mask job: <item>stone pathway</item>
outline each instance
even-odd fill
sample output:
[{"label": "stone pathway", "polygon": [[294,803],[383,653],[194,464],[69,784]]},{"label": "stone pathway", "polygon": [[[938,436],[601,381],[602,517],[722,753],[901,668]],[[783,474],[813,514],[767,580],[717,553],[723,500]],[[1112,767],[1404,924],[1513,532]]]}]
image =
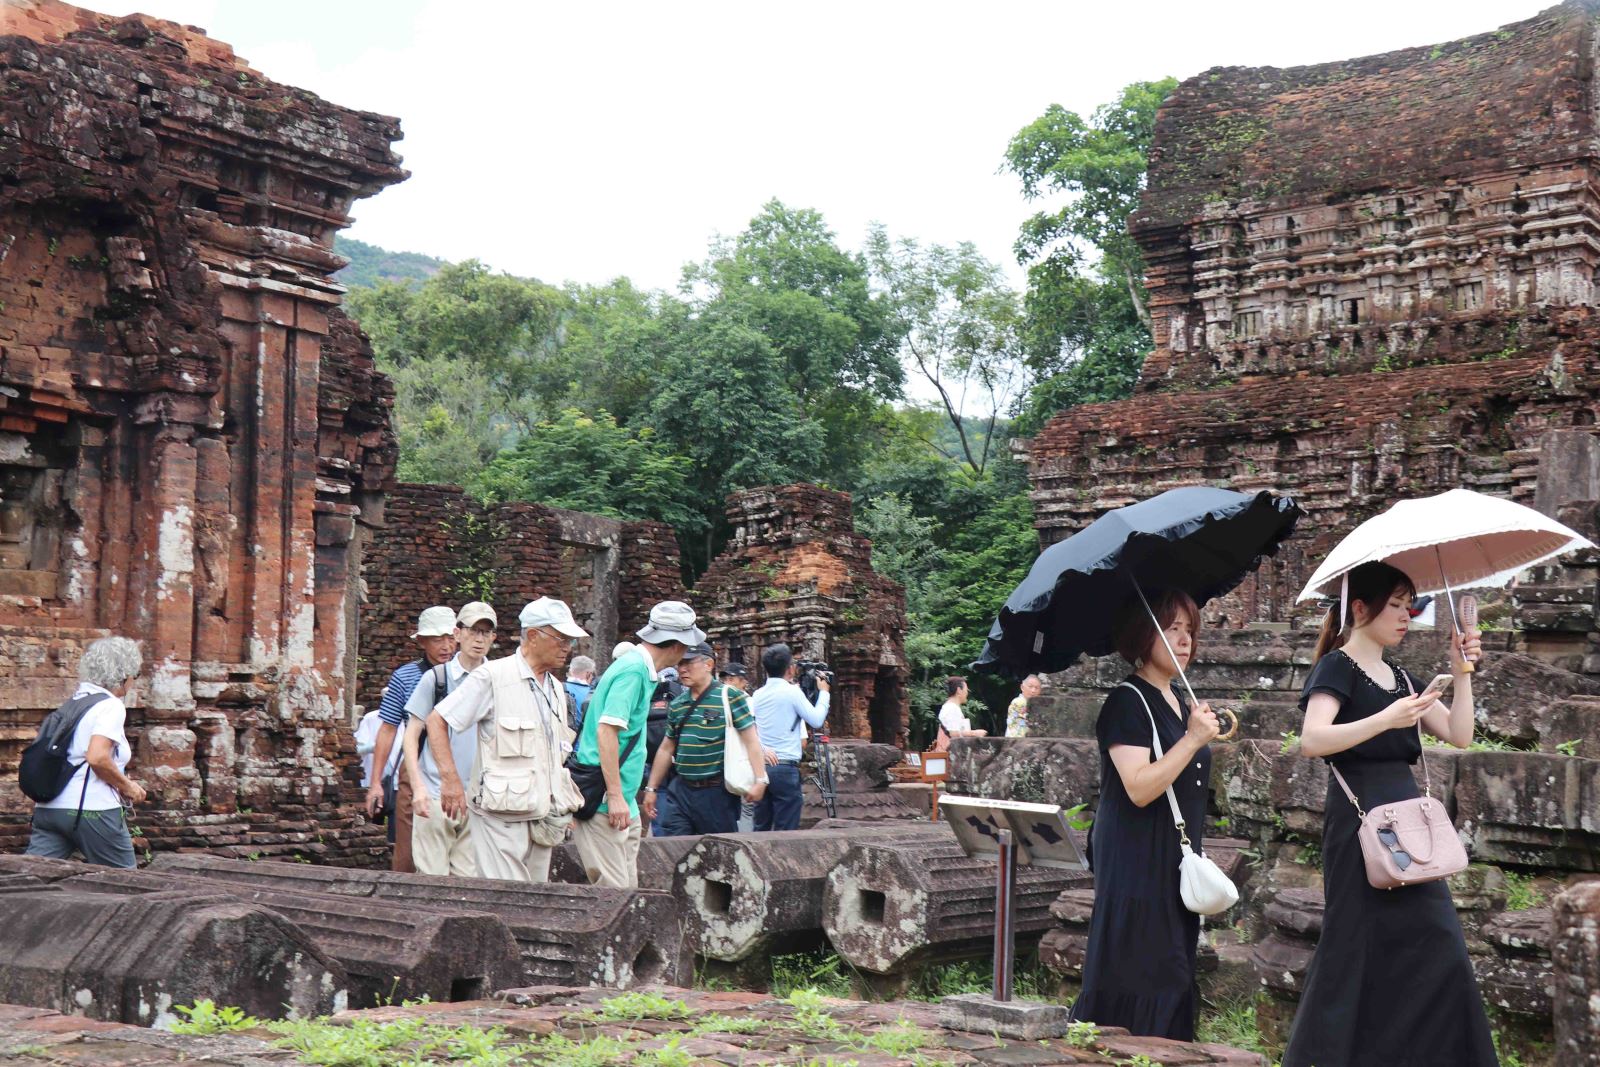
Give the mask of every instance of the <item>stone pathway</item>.
[{"label": "stone pathway", "polygon": [[417,1004],[343,1013],[330,1019],[212,1036],[180,1035],[62,1015],[48,1010],[0,1005],[0,1065],[7,1067],[152,1067],[176,1063],[260,1067],[313,1063],[344,1067],[441,1064],[456,1067],[573,1067],[797,1064],[807,1067],[985,1065],[1027,1067],[1092,1064],[1132,1067],[1265,1067],[1261,1055],[1216,1045],[1189,1045],[1106,1030],[1072,1039],[1025,1042],[943,1030],[936,1021],[937,1005],[920,1002],[864,1003],[797,994],[787,999],[737,992],[703,992],[666,988],[632,993],[548,986],[508,991],[495,1000]]}]

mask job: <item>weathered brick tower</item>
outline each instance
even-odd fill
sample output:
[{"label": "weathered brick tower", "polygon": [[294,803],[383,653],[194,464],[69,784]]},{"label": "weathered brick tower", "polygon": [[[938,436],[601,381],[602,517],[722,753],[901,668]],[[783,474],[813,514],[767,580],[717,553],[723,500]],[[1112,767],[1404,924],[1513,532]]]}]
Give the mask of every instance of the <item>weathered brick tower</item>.
[{"label": "weathered brick tower", "polygon": [[[1600,161],[1597,157],[1596,4],[1582,0],[1492,32],[1437,46],[1308,67],[1211,70],[1182,83],[1159,112],[1145,198],[1131,225],[1145,255],[1155,342],[1135,398],[1065,411],[1026,444],[1041,538],[1057,541],[1106,510],[1175,485],[1203,483],[1290,491],[1309,510],[1299,537],[1213,613],[1229,624],[1289,618],[1292,601],[1317,559],[1353,525],[1397,499],[1461,485],[1533,503],[1540,491],[1540,466],[1575,469],[1565,451],[1591,449],[1600,383],[1600,325],[1594,309],[1600,265]],[[1567,500],[1600,498],[1592,474],[1559,493]]]},{"label": "weathered brick tower", "polygon": [[234,844],[267,852],[290,845],[330,856],[354,856],[370,831],[338,811],[353,688],[358,547],[394,465],[389,389],[361,336],[342,315],[331,242],[354,201],[406,177],[389,145],[399,137],[397,120],[336,107],[306,92],[270,82],[201,31],[141,16],[113,19],[50,0],[0,0],[0,508],[0,851],[24,840],[28,806],[15,789],[15,756],[45,713],[68,694],[82,645],[107,632],[140,638],[149,664],[129,718],[140,773],[161,812],[139,818],[155,847]]},{"label": "weathered brick tower", "polygon": [[729,497],[727,513],[735,534],[690,594],[719,657],[746,663],[755,685],[761,685],[760,652],[768,643],[789,642],[797,657],[827,660],[836,672],[828,727],[835,737],[901,745],[906,744],[909,669],[904,655],[905,597],[900,585],[872,571],[869,540],[854,531],[850,495],[804,484],[743,490]]}]

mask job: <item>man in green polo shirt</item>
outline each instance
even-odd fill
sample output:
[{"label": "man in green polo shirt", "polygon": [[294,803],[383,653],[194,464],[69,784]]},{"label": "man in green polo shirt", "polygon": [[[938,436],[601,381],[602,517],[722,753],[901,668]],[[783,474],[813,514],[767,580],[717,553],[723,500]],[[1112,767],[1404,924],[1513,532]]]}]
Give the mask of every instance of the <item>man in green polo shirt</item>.
[{"label": "man in green polo shirt", "polygon": [[724,788],[724,752],[727,722],[730,718],[758,775],[748,799],[753,803],[762,797],[767,782],[758,732],[744,693],[715,681],[715,659],[710,646],[702,642],[685,652],[678,672],[687,689],[670,706],[667,737],[662,741],[652,768],[643,807],[646,821],[655,821],[657,790],[671,767],[678,772],[666,790],[670,804],[666,814],[655,827],[661,837],[737,832],[741,798]]},{"label": "man in green polo shirt", "polygon": [[651,702],[662,670],[677,664],[687,649],[704,641],[706,634],[695,626],[695,614],[688,604],[666,600],[652,607],[648,624],[637,632],[638,644],[615,659],[595,687],[577,744],[576,757],[581,764],[599,768],[606,787],[606,796],[593,817],[574,821],[573,839],[591,883],[622,888],[637,888],[637,857],[642,829],[636,800],[644,775],[646,757],[644,738]]}]

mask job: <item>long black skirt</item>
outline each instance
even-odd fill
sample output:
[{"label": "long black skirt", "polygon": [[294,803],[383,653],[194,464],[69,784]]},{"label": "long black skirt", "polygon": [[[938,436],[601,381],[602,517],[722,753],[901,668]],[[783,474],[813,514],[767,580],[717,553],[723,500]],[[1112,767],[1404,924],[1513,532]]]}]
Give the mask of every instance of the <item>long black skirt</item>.
[{"label": "long black skirt", "polygon": [[[1374,889],[1367,881],[1355,810],[1330,774],[1322,852],[1326,906],[1322,933],[1309,972],[1281,1067],[1497,1067],[1489,1026],[1456,913],[1444,881],[1387,890]],[[1352,761],[1340,768],[1365,808],[1420,795],[1408,763],[1401,761]]]}]

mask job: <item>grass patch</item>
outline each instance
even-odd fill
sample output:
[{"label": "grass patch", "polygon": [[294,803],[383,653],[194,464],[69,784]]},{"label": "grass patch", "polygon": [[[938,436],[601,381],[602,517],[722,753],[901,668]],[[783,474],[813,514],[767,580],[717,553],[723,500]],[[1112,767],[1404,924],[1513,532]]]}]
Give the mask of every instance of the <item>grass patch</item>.
[{"label": "grass patch", "polygon": [[1503,872],[1506,882],[1506,906],[1509,911],[1529,910],[1540,906],[1546,902],[1546,895],[1536,883],[1534,874],[1522,874],[1507,870]]},{"label": "grass patch", "polygon": [[166,1028],[174,1033],[196,1035],[214,1035],[250,1029],[263,1025],[262,1021],[246,1014],[242,1009],[234,1006],[219,1007],[210,999],[201,999],[191,1006],[175,1006],[175,1012],[183,1016],[183,1020],[173,1022]]},{"label": "grass patch", "polygon": [[660,995],[642,992],[628,992],[602,1000],[598,1010],[590,1013],[591,1018],[609,1021],[672,1020],[687,1017],[691,1011],[680,1001]]},{"label": "grass patch", "polygon": [[698,1019],[689,1032],[692,1036],[701,1036],[713,1034],[735,1035],[752,1033],[773,1028],[773,1021],[749,1015],[737,1017],[719,1013],[715,1013]]},{"label": "grass patch", "polygon": [[1282,1049],[1268,1047],[1263,1041],[1257,1022],[1255,1005],[1252,998],[1247,997],[1204,1005],[1197,1022],[1196,1041],[1203,1043],[1217,1043],[1266,1055],[1272,1061],[1276,1060]]},{"label": "grass patch", "polygon": [[579,1042],[558,1034],[552,1034],[523,1050],[530,1059],[544,1067],[610,1067],[621,1062],[631,1050],[627,1043],[618,1039],[601,1036],[585,1041]]},{"label": "grass patch", "polygon": [[809,990],[841,999],[847,999],[853,996],[852,968],[836,954],[824,951],[780,955],[772,957],[770,991],[775,997],[783,998],[798,990]]}]

